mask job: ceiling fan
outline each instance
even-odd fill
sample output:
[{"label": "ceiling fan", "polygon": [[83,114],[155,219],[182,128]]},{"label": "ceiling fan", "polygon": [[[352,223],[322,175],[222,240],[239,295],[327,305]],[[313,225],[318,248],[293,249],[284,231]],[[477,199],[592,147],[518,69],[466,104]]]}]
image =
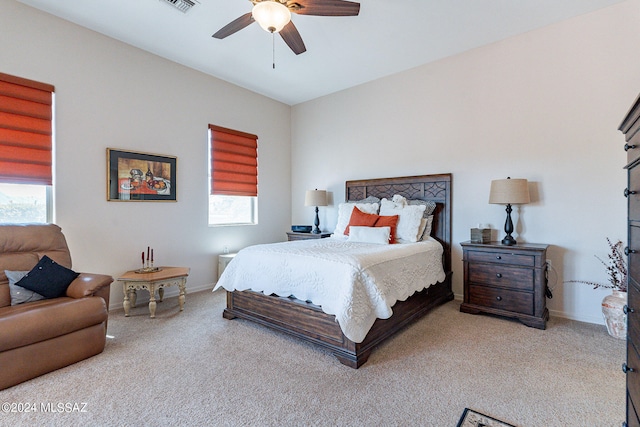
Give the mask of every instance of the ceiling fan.
[{"label": "ceiling fan", "polygon": [[278,32],[286,43],[297,56],[307,50],[297,29],[291,20],[291,12],[302,15],[327,16],[355,16],[359,15],[360,3],[342,0],[249,0],[254,5],[252,11],[241,16],[228,24],[211,36],[218,39],[223,39],[246,27],[256,21],[267,31],[273,33]]}]

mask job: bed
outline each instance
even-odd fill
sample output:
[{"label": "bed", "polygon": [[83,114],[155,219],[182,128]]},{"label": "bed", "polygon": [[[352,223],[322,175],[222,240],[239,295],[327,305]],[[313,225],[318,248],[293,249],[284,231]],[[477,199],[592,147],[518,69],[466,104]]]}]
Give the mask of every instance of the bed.
[{"label": "bed", "polygon": [[[435,307],[453,299],[451,284],[451,174],[445,174],[350,181],[346,182],[345,201],[360,201],[369,197],[392,199],[395,194],[409,199],[435,202],[431,236],[439,245],[444,273],[441,280],[403,300],[398,300],[392,307],[392,316],[385,319],[377,318],[364,337],[353,340],[346,336],[335,315],[325,313],[320,306],[306,300],[254,291],[250,289],[227,291],[227,306],[222,313],[225,319],[242,318],[289,334],[327,349],[344,365],[357,369],[366,362],[374,347],[378,345],[406,326],[422,317]],[[307,242],[287,242],[273,245],[284,250],[284,245],[303,245]],[[322,239],[324,247],[330,245],[329,239]],[[252,287],[248,283],[244,288]]]}]

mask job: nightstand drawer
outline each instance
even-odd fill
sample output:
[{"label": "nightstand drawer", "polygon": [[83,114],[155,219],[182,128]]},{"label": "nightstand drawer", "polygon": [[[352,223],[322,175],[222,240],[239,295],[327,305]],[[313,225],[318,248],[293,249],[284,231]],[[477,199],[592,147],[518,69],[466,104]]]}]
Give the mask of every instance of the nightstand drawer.
[{"label": "nightstand drawer", "polygon": [[331,236],[331,233],[325,232],[314,234],[315,233],[292,232],[287,232],[288,241],[305,240],[314,239],[326,238]]},{"label": "nightstand drawer", "polygon": [[317,237],[315,237],[309,233],[287,233],[289,241],[313,239]]},{"label": "nightstand drawer", "polygon": [[491,264],[469,264],[468,269],[468,278],[471,283],[487,284],[491,285],[507,287],[512,289],[532,291],[534,288],[534,271],[530,269]]},{"label": "nightstand drawer", "polygon": [[486,307],[490,307],[507,311],[530,315],[534,315],[533,298],[533,294],[528,293],[474,285],[470,285],[471,295],[468,303]]},{"label": "nightstand drawer", "polygon": [[468,254],[468,261],[473,262],[483,262],[503,264],[510,264],[533,267],[535,264],[535,258],[534,256],[509,253],[491,252],[469,251]]}]

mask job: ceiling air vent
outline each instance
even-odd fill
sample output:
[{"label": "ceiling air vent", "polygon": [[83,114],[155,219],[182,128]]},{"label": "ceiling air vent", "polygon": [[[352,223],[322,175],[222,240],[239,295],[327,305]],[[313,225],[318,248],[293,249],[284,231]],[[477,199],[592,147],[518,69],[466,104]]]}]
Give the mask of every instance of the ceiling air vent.
[{"label": "ceiling air vent", "polygon": [[160,0],[162,1],[169,4],[173,6],[184,13],[185,13],[191,9],[197,3],[193,0]]}]

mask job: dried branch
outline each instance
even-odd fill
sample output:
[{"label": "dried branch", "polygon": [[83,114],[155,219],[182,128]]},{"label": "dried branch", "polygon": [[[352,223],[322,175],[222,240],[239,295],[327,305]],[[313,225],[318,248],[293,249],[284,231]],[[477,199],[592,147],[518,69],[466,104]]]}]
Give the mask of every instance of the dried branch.
[{"label": "dried branch", "polygon": [[603,283],[590,281],[574,280],[567,281],[564,283],[581,283],[593,286],[593,289],[604,288],[612,289],[627,292],[627,287],[628,273],[626,259],[623,250],[623,244],[619,239],[616,243],[612,243],[608,237],[607,240],[610,250],[608,257],[608,262],[606,262],[598,256],[595,257],[605,266],[607,274],[609,278],[609,283]]}]

